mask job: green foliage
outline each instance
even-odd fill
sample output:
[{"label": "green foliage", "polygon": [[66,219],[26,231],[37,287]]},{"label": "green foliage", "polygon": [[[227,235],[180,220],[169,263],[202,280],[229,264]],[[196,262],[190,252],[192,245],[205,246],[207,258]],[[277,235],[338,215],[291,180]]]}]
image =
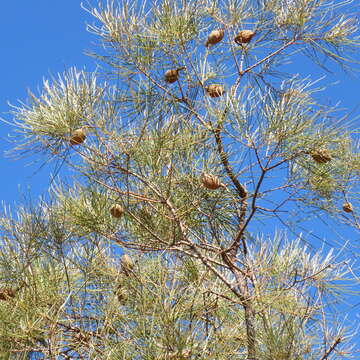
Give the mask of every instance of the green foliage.
[{"label": "green foliage", "polygon": [[[110,0],[88,10],[98,22],[87,29],[99,36],[104,47],[92,56],[103,63],[103,69],[90,74],[74,69],[44,82],[40,95],[30,94],[28,103],[12,107],[16,127],[15,150],[21,153],[44,152],[46,161],[56,159],[75,174],[69,182],[62,179],[50,186],[48,199],[39,201],[38,205],[19,208],[16,217],[6,210],[0,221],[0,357],[21,360],[33,356],[55,359],[184,359],[305,360],[345,359],[354,356],[351,321],[338,321],[339,302],[356,293],[356,267],[346,259],[355,246],[348,239],[359,232],[359,183],[360,163],[358,130],[343,109],[322,100],[325,79],[286,73],[295,70],[290,61],[301,62],[305,54],[323,69],[326,58],[347,69],[357,64],[351,56],[359,44],[357,21],[349,11],[352,1],[310,0],[213,0],[135,2]],[[234,37],[244,28],[256,33],[249,43],[235,43]],[[224,30],[224,37],[216,43],[206,40],[212,30]],[[165,71],[176,70],[179,75],[174,83],[165,80]],[[325,234],[318,232],[317,220],[333,225]],[[70,141],[75,131],[85,131],[81,141]],[[126,252],[134,266],[125,266],[121,253]],[[345,245],[338,247],[340,230],[344,229]],[[115,216],[111,209],[117,203],[124,211]],[[215,188],[204,183],[204,178],[214,179]],[[221,91],[210,92],[218,85]]]}]

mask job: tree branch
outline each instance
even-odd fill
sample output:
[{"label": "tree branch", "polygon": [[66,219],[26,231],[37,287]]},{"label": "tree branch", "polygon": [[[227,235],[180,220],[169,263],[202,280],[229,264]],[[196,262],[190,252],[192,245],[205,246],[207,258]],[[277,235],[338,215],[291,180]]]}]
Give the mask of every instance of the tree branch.
[{"label": "tree branch", "polygon": [[328,359],[328,356],[334,351],[336,347],[343,339],[340,337],[338,337],[330,347],[325,353],[319,360],[324,360]]}]

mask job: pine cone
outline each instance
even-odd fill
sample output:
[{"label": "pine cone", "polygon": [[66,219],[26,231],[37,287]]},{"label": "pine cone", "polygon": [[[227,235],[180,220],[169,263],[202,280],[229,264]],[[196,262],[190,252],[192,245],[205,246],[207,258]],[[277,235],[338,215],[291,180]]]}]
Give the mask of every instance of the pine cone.
[{"label": "pine cone", "polygon": [[110,210],[110,214],[115,218],[119,218],[123,215],[125,211],[123,207],[119,204],[115,204],[111,206]]},{"label": "pine cone", "polygon": [[225,91],[222,85],[214,84],[208,85],[205,89],[208,95],[213,98],[222,96],[225,92]]},{"label": "pine cone", "polygon": [[250,30],[241,30],[234,39],[235,43],[236,43],[239,45],[245,44],[250,42],[253,37],[255,34],[256,33]]},{"label": "pine cone", "polygon": [[84,142],[86,138],[86,136],[85,132],[83,128],[78,128],[80,129],[75,130],[72,134],[70,138],[70,144],[73,145],[78,145]]},{"label": "pine cone", "polygon": [[310,154],[314,160],[318,163],[326,163],[332,160],[332,158],[328,150],[326,149],[318,149],[310,152]]},{"label": "pine cone", "polygon": [[201,181],[202,183],[207,189],[214,190],[218,189],[220,187],[224,186],[220,181],[220,179],[214,175],[203,173],[201,177]]},{"label": "pine cone", "polygon": [[223,39],[224,35],[224,29],[218,29],[211,31],[211,32],[208,36],[208,38],[205,44],[206,48],[207,47],[210,45],[214,45],[218,43]]},{"label": "pine cone", "polygon": [[123,271],[127,272],[131,271],[134,267],[134,263],[130,256],[126,254],[124,254],[121,258],[121,266]]},{"label": "pine cone", "polygon": [[70,140],[70,144],[73,145],[77,145],[81,144],[85,141],[86,137],[85,130],[82,128],[75,130],[71,135]]},{"label": "pine cone", "polygon": [[15,296],[15,292],[12,288],[6,287],[1,289],[0,290],[0,300],[5,301],[9,300],[10,298],[14,298]]},{"label": "pine cone", "polygon": [[165,81],[169,83],[173,83],[177,81],[178,80],[179,72],[179,71],[184,69],[184,67],[180,67],[182,68],[167,70],[165,73]]},{"label": "pine cone", "polygon": [[345,202],[343,205],[343,211],[347,213],[349,213],[353,212],[353,208],[351,203],[349,202]]}]

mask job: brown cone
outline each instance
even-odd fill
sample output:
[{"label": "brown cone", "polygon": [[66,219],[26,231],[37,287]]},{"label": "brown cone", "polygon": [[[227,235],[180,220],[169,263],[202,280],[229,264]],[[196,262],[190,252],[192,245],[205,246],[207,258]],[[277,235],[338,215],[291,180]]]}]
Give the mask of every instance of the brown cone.
[{"label": "brown cone", "polygon": [[123,215],[125,211],[121,205],[119,204],[113,204],[110,209],[110,213],[113,217],[118,218],[119,218]]},{"label": "brown cone", "polygon": [[223,39],[224,35],[224,29],[218,29],[211,31],[211,32],[208,36],[208,38],[205,44],[206,48],[207,47],[210,45],[214,45],[218,43]]},{"label": "brown cone", "polygon": [[214,175],[203,173],[201,177],[201,181],[204,187],[211,190],[215,190],[222,186],[222,184],[219,179],[219,178]]},{"label": "brown cone", "polygon": [[208,95],[213,98],[222,96],[225,92],[225,91],[222,85],[215,84],[211,84],[205,88]]},{"label": "brown cone", "polygon": [[86,135],[84,129],[80,128],[76,130],[72,133],[72,134],[70,138],[70,144],[73,145],[78,145],[84,142],[86,138]]},{"label": "brown cone", "polygon": [[256,33],[250,30],[241,30],[234,39],[235,43],[236,43],[239,45],[249,43],[255,34]]},{"label": "brown cone", "polygon": [[134,263],[130,256],[126,254],[124,254],[121,258],[121,266],[124,271],[131,271],[134,267]]},{"label": "brown cone", "polygon": [[167,70],[165,73],[165,81],[169,83],[173,83],[177,81],[178,77],[178,71],[177,69],[173,69],[171,70]]},{"label": "brown cone", "polygon": [[321,163],[326,163],[332,160],[332,158],[328,150],[326,149],[316,149],[318,150],[311,151],[310,154],[314,160],[318,163],[323,164]]},{"label": "brown cone", "polygon": [[343,205],[343,211],[347,213],[349,213],[353,212],[353,208],[351,203],[349,202],[345,202]]},{"label": "brown cone", "polygon": [[14,298],[15,296],[15,291],[11,288],[6,287],[1,289],[0,290],[0,300],[5,301],[9,300],[10,298]]}]

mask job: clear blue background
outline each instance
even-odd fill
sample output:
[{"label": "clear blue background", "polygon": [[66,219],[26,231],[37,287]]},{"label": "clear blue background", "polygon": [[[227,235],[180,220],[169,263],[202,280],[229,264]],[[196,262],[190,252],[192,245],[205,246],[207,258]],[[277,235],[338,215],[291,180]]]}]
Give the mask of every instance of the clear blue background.
[{"label": "clear blue background", "polygon": [[[85,50],[93,50],[99,47],[99,39],[86,31],[86,23],[96,22],[93,18],[80,7],[80,0],[12,0],[1,2],[0,9],[0,45],[1,49],[0,68],[0,116],[11,122],[11,117],[8,113],[10,109],[7,103],[17,104],[18,100],[25,100],[27,96],[26,90],[31,89],[35,91],[41,88],[43,78],[62,72],[72,66],[92,71],[95,67],[94,60],[84,54]],[[30,165],[37,157],[15,161],[4,156],[4,151],[9,150],[12,146],[7,139],[7,135],[12,132],[11,126],[0,122],[0,156],[1,162],[0,191],[0,199],[9,204],[15,202],[21,202],[21,193],[30,192],[33,199],[46,192],[49,184],[49,175],[52,168],[46,167],[35,174],[41,163]],[[356,75],[348,76],[336,67],[332,67],[335,73],[325,73],[326,78],[320,84],[339,82],[333,85],[323,93],[324,101],[334,103],[340,101],[342,106],[355,110],[353,118],[359,115],[360,95],[359,79]],[[306,60],[298,62],[290,67],[292,72],[298,72],[304,75],[310,74],[313,80],[320,78],[324,73],[321,69],[317,69]],[[349,313],[352,318],[358,315],[359,306]],[[360,302],[359,296],[355,294],[353,305]]]}]

